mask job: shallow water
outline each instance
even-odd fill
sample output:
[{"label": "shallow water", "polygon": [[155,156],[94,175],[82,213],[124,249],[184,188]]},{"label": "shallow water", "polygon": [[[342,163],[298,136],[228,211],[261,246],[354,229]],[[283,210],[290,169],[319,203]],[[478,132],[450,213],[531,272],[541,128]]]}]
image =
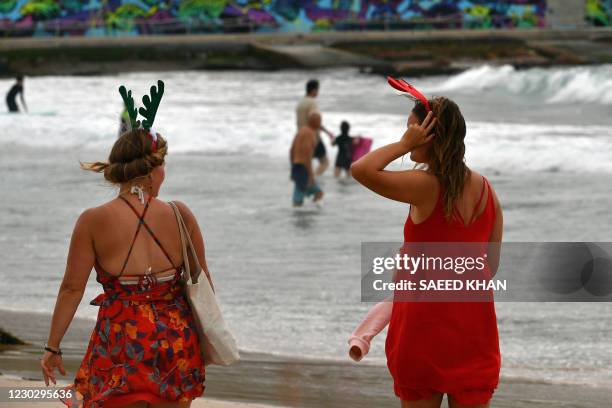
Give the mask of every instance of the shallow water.
[{"label": "shallow water", "polygon": [[[203,227],[210,266],[216,280],[224,309],[243,349],[281,355],[344,360],[348,336],[370,305],[360,303],[359,253],[361,241],[400,241],[408,206],[378,198],[354,182],[333,180],[328,173],[320,182],[327,195],[321,210],[311,205],[296,211],[290,207],[291,186],[288,180],[287,149],[294,130],[294,105],[308,76],[317,75],[322,83],[320,102],[326,124],[334,130],[344,118],[353,124],[354,133],[375,137],[375,147],[400,137],[409,103],[392,93],[380,77],[361,75],[352,70],[314,72],[247,73],[243,72],[195,72],[93,77],[41,77],[26,81],[26,97],[31,110],[45,115],[16,116],[0,115],[1,250],[4,262],[0,272],[0,308],[51,311],[63,271],[70,233],[77,215],[84,209],[114,197],[114,190],[104,185],[99,176],[78,170],[78,160],[102,160],[115,137],[120,100],[115,88],[122,82],[139,94],[159,76],[166,81],[166,93],[155,125],[171,144],[162,199],[181,199],[193,209]],[[551,86],[507,86],[512,82],[542,83],[542,70],[516,71],[483,67],[459,76],[422,79],[415,83],[426,92],[449,94],[461,105],[468,123],[468,164],[490,178],[505,208],[505,241],[611,241],[610,178],[612,171],[612,119],[607,113],[610,101],[602,97],[579,105],[556,98]],[[501,304],[497,304],[503,355],[503,375],[554,381],[605,385],[612,383],[611,333],[612,307],[608,304]],[[96,308],[86,303],[100,291],[92,277],[78,315],[95,318]],[[375,340],[369,362],[384,364],[384,334]],[[551,73],[569,83],[578,74],[566,68]],[[598,78],[611,70],[601,65],[582,77]],[[487,86],[467,86],[495,75],[506,80],[489,80]],[[406,157],[402,167],[412,166]],[[0,88],[10,83],[0,80]]]}]

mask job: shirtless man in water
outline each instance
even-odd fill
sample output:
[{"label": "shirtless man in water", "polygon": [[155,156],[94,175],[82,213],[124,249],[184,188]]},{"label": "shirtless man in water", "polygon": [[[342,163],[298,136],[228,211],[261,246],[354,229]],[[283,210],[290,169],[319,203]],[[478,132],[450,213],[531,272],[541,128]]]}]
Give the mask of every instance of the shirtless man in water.
[{"label": "shirtless man in water", "polygon": [[314,201],[316,202],[322,199],[323,193],[315,181],[314,174],[312,168],[312,159],[314,150],[317,143],[317,137],[316,132],[321,128],[321,115],[317,112],[312,112],[308,117],[308,121],[306,125],[301,127],[294,138],[290,151],[291,171],[291,179],[295,182],[295,187],[293,195],[293,205],[297,207],[302,205],[306,196],[314,195]]}]

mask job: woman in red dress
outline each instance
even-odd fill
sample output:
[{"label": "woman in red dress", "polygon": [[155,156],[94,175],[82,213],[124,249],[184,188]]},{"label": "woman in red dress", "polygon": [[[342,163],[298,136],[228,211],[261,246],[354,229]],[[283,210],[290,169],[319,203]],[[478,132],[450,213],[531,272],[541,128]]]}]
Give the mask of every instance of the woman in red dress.
[{"label": "woman in red dress", "polygon": [[[488,243],[501,243],[503,223],[501,206],[491,185],[484,177],[467,167],[464,161],[465,121],[457,105],[449,99],[442,97],[427,100],[423,96],[416,103],[408,118],[407,129],[399,142],[393,143],[373,151],[352,165],[351,171],[354,178],[369,189],[387,198],[411,204],[404,228],[404,241],[408,243],[431,242],[465,242],[486,243],[490,273],[496,273],[499,261],[499,248]],[[496,316],[493,302],[426,302],[394,301],[386,342],[387,365],[394,381],[394,392],[401,400],[402,408],[439,408],[446,393],[451,408],[470,407],[487,407],[499,380],[500,358]],[[404,171],[386,171],[387,164],[409,153],[412,161],[425,165],[425,169],[416,169]]]},{"label": "woman in red dress", "polygon": [[[84,358],[71,388],[82,401],[82,405],[66,400],[65,405],[97,408],[130,407],[189,407],[192,399],[203,395],[205,370],[193,316],[182,288],[182,271],[183,259],[179,229],[171,205],[156,198],[165,176],[166,141],[158,134],[153,137],[149,129],[137,128],[123,134],[114,144],[108,162],[83,165],[86,169],[103,172],[106,180],[119,187],[118,196],[107,203],[84,211],[77,220],[71,240],[66,269],[54,311],[47,345],[41,362],[45,383],[56,382],[54,368],[66,375],[61,358],[60,343],[72,319],[81,299],[92,268],[96,269],[97,279],[105,291],[90,303],[99,306],[98,317]],[[177,203],[186,223],[201,265],[207,274],[203,239],[195,217],[183,203]]]}]

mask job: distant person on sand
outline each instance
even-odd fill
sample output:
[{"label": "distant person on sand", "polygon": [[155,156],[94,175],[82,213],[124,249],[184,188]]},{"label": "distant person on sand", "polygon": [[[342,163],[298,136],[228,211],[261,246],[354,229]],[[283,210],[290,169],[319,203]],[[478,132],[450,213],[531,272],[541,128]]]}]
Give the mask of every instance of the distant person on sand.
[{"label": "distant person on sand", "polygon": [[24,95],[24,79],[23,75],[18,75],[16,78],[16,82],[10,89],[6,96],[6,101],[7,107],[9,112],[17,113],[20,111],[16,100],[18,93],[23,107],[23,111],[28,112],[27,106],[25,102]]},{"label": "distant person on sand", "polygon": [[120,115],[120,125],[118,135],[119,137],[124,133],[130,130],[130,120],[128,112],[124,107]]},{"label": "distant person on sand", "polygon": [[323,193],[316,183],[315,176],[312,169],[312,159],[317,141],[316,133],[319,129],[321,125],[321,115],[317,112],[313,112],[309,114],[307,124],[299,129],[294,139],[290,149],[291,173],[291,178],[295,184],[293,196],[293,205],[297,207],[302,205],[305,197],[313,195],[315,203],[323,198]]},{"label": "distant person on sand", "polygon": [[352,161],[352,146],[355,139],[349,135],[350,124],[346,121],[343,121],[340,128],[342,133],[333,139],[332,145],[338,146],[338,150],[335,163],[334,177],[339,177],[343,169],[348,177],[350,177],[350,168]]},{"label": "distant person on sand", "polygon": [[[297,128],[298,131],[308,123],[309,115],[314,112],[320,112],[316,100],[319,90],[319,82],[315,79],[310,79],[306,85],[306,94],[299,102],[296,108]],[[322,124],[316,134],[316,144],[313,156],[318,159],[319,165],[315,173],[317,176],[323,174],[329,165],[325,147],[320,137],[320,130],[324,131],[332,140],[333,136]]]}]

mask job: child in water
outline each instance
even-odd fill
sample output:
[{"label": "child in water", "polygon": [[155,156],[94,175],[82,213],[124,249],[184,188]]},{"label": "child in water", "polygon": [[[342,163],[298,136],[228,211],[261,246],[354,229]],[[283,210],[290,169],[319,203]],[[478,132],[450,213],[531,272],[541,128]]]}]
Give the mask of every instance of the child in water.
[{"label": "child in water", "polygon": [[352,161],[352,147],[355,138],[349,136],[350,125],[347,121],[343,121],[340,127],[341,133],[332,141],[332,145],[338,145],[338,152],[336,158],[334,174],[335,177],[340,177],[342,170],[344,170],[347,177],[350,177],[350,168]]}]

